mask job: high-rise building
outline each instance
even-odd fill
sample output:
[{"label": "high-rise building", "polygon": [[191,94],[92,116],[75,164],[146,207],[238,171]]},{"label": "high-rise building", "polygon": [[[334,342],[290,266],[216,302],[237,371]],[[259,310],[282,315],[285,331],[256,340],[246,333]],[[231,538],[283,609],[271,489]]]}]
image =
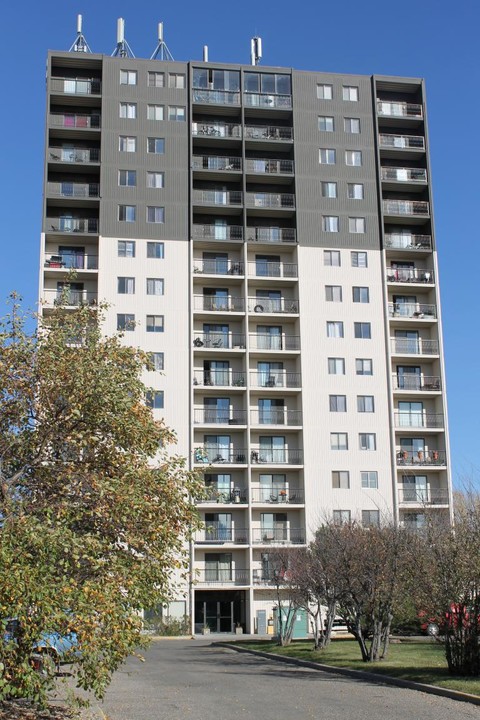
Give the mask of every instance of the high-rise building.
[{"label": "high-rise building", "polygon": [[373,525],[386,516],[416,527],[424,523],[426,508],[449,517],[451,498],[439,292],[433,221],[424,85],[421,79],[305,72],[285,68],[137,59],[79,52],[51,52],[48,57],[45,181],[40,287],[43,314],[51,313],[73,267],[77,274],[66,290],[69,306],[109,301],[105,331],[125,330],[125,341],[150,352],[160,373],[147,373],[146,382],[155,389],[146,400],[178,435],[178,451],[205,474],[207,493],[198,506],[205,525],[191,546],[192,583],[169,608],[172,614],[191,613],[196,631],[207,623],[213,631],[232,631],[238,622],[249,632],[264,629],[273,607],[271,554],[278,548],[306,544],[324,517]]}]

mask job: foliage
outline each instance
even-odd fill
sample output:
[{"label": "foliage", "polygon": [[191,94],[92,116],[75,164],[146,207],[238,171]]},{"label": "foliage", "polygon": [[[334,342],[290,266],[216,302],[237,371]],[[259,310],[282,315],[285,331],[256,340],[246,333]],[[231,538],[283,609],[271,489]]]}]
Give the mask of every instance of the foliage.
[{"label": "foliage", "polygon": [[185,469],[185,460],[172,454],[173,433],[154,418],[144,402],[146,390],[141,374],[150,367],[147,354],[123,344],[121,336],[104,337],[101,332],[102,308],[81,307],[68,313],[61,305],[32,332],[26,330],[27,317],[14,296],[11,313],[0,322],[0,566],[0,620],[18,618],[22,632],[18,639],[8,642],[0,632],[0,657],[5,666],[0,675],[0,696],[30,697],[43,704],[50,679],[33,671],[29,660],[32,648],[43,632],[77,632],[79,653],[72,654],[78,686],[102,696],[114,670],[143,641],[138,610],[168,601],[173,576],[186,568],[185,541],[198,524],[197,514],[188,497],[199,492],[199,480]]},{"label": "foliage", "polygon": [[178,637],[188,635],[190,632],[190,618],[186,615],[181,618],[168,616],[164,617],[152,617],[147,620],[144,620],[144,628],[149,634],[167,637]]}]

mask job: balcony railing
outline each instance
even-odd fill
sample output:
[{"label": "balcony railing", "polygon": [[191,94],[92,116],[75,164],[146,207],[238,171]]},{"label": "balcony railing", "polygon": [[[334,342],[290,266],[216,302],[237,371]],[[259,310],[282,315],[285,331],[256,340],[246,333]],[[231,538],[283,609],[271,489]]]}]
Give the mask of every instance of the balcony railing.
[{"label": "balcony railing", "polygon": [[196,137],[223,138],[229,138],[242,139],[242,129],[241,125],[229,123],[210,123],[194,122],[192,125],[192,135]]},{"label": "balcony railing", "polygon": [[47,182],[47,195],[61,197],[86,199],[84,198],[92,198],[97,199],[100,195],[100,188],[99,183],[95,182],[91,183],[80,183],[63,181],[61,182]]},{"label": "balcony railing", "polygon": [[278,298],[271,298],[257,297],[255,298],[248,298],[248,311],[260,314],[262,313],[273,314],[297,314],[299,311],[299,301],[294,299],[282,297]]},{"label": "balcony railing", "polygon": [[98,163],[100,160],[100,148],[73,148],[51,147],[49,150],[49,160],[54,162],[71,163]]},{"label": "balcony railing", "polygon": [[393,268],[391,267],[386,269],[387,281],[395,283],[425,283],[429,284],[434,282],[434,273],[433,269],[414,268],[399,268],[401,267]]},{"label": "balcony railing", "polygon": [[247,460],[247,450],[240,448],[231,449],[220,446],[213,446],[199,447],[195,449],[193,456],[195,464],[206,465],[240,464],[246,464]]},{"label": "balcony railing", "polygon": [[[243,199],[243,193],[240,191],[204,190],[193,190],[193,203],[199,205],[232,206],[238,206],[242,205]],[[219,226],[219,231],[226,229]]]},{"label": "balcony railing", "polygon": [[246,161],[246,172],[257,174],[271,174],[275,175],[282,174],[292,175],[294,171],[294,164],[292,160],[288,159],[281,159],[277,160],[271,159],[258,159],[248,158]]},{"label": "balcony railing", "polygon": [[192,161],[192,170],[223,171],[242,171],[242,161],[240,157],[209,156],[204,155],[206,156],[193,156]]},{"label": "balcony railing", "polygon": [[304,504],[304,496],[303,489],[289,486],[282,487],[274,486],[263,486],[259,487],[253,487],[251,491],[252,503],[260,504]]},{"label": "balcony railing", "polygon": [[210,504],[214,503],[235,504],[244,504],[248,502],[248,493],[247,488],[234,487],[230,490],[223,490],[213,486],[205,487],[202,497],[194,499],[197,504]]},{"label": "balcony railing", "polygon": [[232,371],[231,369],[221,370],[212,369],[212,370],[195,371],[193,381],[194,386],[207,387],[239,387],[244,388],[246,385],[246,378],[245,373],[238,371]]},{"label": "balcony railing", "polygon": [[399,503],[411,503],[428,505],[441,504],[448,504],[449,500],[448,489],[432,488],[428,487],[422,488],[405,486],[399,488]]},{"label": "balcony railing", "polygon": [[307,541],[304,528],[292,528],[287,525],[275,525],[272,527],[252,527],[252,544],[274,544],[303,544]]},{"label": "balcony railing", "polygon": [[45,289],[43,292],[43,301],[48,305],[60,305],[71,306],[96,305],[98,296],[97,292],[82,290],[69,290]]},{"label": "balcony railing", "polygon": [[421,465],[442,466],[446,466],[446,455],[445,451],[431,450],[425,450],[413,451],[401,450],[397,452],[397,465],[403,466],[414,465]]},{"label": "balcony railing", "polygon": [[240,92],[236,91],[220,90],[212,90],[200,88],[193,88],[193,103],[225,105],[240,105]]},{"label": "balcony railing", "polygon": [[221,586],[236,586],[249,585],[250,577],[250,573],[248,569],[243,569],[228,567],[199,567],[197,565],[194,569],[194,581],[196,585]]},{"label": "balcony railing", "polygon": [[237,544],[247,544],[248,540],[248,530],[244,528],[231,527],[223,525],[215,521],[211,522],[207,521],[204,529],[196,532],[195,543],[209,544],[213,543],[218,544],[228,543]]},{"label": "balcony railing", "polygon": [[205,408],[194,408],[194,424],[215,424],[238,425],[246,424],[247,420],[247,413],[243,410],[227,409],[223,410],[214,408],[207,407]]},{"label": "balcony railing", "polygon": [[292,107],[292,99],[291,95],[278,94],[274,95],[269,94],[245,92],[244,95],[244,102],[246,107],[262,107],[271,108],[288,109]]},{"label": "balcony railing", "polygon": [[197,224],[193,224],[193,239],[223,242],[231,240],[236,241],[243,241],[243,227],[234,225]]},{"label": "balcony railing", "polygon": [[385,234],[385,247],[394,249],[411,251],[412,250],[432,250],[432,240],[430,235],[388,234]]},{"label": "balcony railing", "polygon": [[234,296],[223,297],[200,295],[194,295],[194,311],[219,312],[225,313],[232,312],[243,312],[245,309],[244,297],[232,297]]},{"label": "balcony railing", "polygon": [[393,303],[388,303],[388,311],[390,317],[416,319],[435,318],[437,317],[436,306],[432,304],[414,303],[405,303],[395,302]]},{"label": "balcony railing", "polygon": [[396,428],[406,428],[410,429],[415,428],[440,428],[444,427],[444,417],[443,413],[419,412],[394,412],[394,423]]},{"label": "balcony railing", "polygon": [[404,215],[408,216],[417,215],[428,216],[430,213],[429,206],[429,202],[425,201],[397,200],[388,199],[382,201],[384,214],[389,215]]},{"label": "balcony railing", "polygon": [[296,263],[274,262],[260,260],[256,261],[248,262],[248,268],[249,276],[253,277],[270,278],[282,278],[293,279],[298,277],[298,267]]},{"label": "balcony railing", "polygon": [[83,78],[69,78],[51,77],[51,92],[59,92],[67,94],[87,95],[92,94],[101,94],[101,80],[96,78],[89,79]]},{"label": "balcony railing", "polygon": [[301,374],[296,372],[288,372],[284,370],[272,370],[269,372],[250,372],[250,383],[251,387],[262,388],[301,388]]},{"label": "balcony railing", "polygon": [[44,257],[44,267],[49,268],[59,268],[77,270],[98,270],[98,256],[87,254],[56,254],[46,253]]},{"label": "balcony railing", "polygon": [[100,114],[89,114],[67,113],[50,113],[50,123],[52,126],[68,128],[87,129],[99,129],[101,125],[101,118]]},{"label": "balcony railing", "polygon": [[273,243],[281,243],[296,244],[296,230],[292,228],[266,227],[259,227],[249,226],[247,229],[247,240],[250,242]]},{"label": "balcony railing", "polygon": [[257,193],[247,192],[246,195],[246,202],[249,207],[266,208],[275,209],[273,208],[292,209],[295,207],[295,195],[290,193],[273,193],[255,192]]},{"label": "balcony railing", "polygon": [[195,332],[194,337],[193,344],[195,348],[200,349],[206,348],[211,349],[245,349],[245,335],[240,333],[230,332],[209,332],[211,333]]},{"label": "balcony railing", "polygon": [[421,338],[391,338],[391,351],[393,354],[410,355],[439,355],[439,345],[438,340],[434,340]]},{"label": "balcony railing", "polygon": [[271,408],[266,410],[258,409],[254,409],[250,411],[251,421],[252,425],[281,425],[302,426],[302,412],[285,408]]},{"label": "balcony railing", "polygon": [[282,334],[283,335],[274,335],[258,333],[248,335],[249,337],[250,349],[254,350],[277,351],[296,351],[300,350],[300,337],[298,336]]},{"label": "balcony railing", "polygon": [[441,391],[441,378],[438,376],[418,376],[414,374],[407,374],[399,376],[393,373],[392,378],[393,389],[396,390],[411,391],[415,392],[420,391]]},{"label": "balcony railing", "polygon": [[288,448],[266,448],[258,446],[252,446],[250,459],[252,464],[268,464],[295,465],[299,465],[303,463],[303,450]]},{"label": "balcony railing", "polygon": [[425,150],[425,140],[423,136],[400,135],[394,134],[387,134],[381,133],[379,136],[379,143],[381,148],[392,148],[400,150],[405,149],[414,149]]},{"label": "balcony railing", "polygon": [[396,102],[389,101],[385,101],[378,99],[377,102],[377,111],[378,115],[388,117],[396,117],[420,119],[423,117],[423,110],[421,104],[404,102],[400,101]]},{"label": "balcony railing", "polygon": [[242,261],[226,259],[194,259],[193,264],[193,271],[197,274],[224,275],[244,275],[244,264]]},{"label": "balcony railing", "polygon": [[421,168],[409,168],[401,167],[403,168],[391,167],[381,167],[381,180],[386,181],[411,182],[416,183],[427,183],[427,173],[425,169]]},{"label": "balcony railing", "polygon": [[245,138],[251,140],[256,140],[289,141],[293,140],[293,127],[262,125],[247,125],[244,129]]},{"label": "balcony railing", "polygon": [[57,217],[53,218],[47,218],[46,223],[46,232],[72,233],[87,233],[98,234],[98,218],[85,218],[63,217]]}]

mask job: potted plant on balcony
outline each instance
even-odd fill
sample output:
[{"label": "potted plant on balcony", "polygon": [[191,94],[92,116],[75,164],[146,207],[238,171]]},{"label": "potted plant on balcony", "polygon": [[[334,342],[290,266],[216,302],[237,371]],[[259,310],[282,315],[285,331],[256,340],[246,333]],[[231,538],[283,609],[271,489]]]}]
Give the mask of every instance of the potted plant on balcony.
[{"label": "potted plant on balcony", "polygon": [[287,500],[287,491],[284,489],[283,489],[279,491],[279,497],[281,502],[286,502]]}]

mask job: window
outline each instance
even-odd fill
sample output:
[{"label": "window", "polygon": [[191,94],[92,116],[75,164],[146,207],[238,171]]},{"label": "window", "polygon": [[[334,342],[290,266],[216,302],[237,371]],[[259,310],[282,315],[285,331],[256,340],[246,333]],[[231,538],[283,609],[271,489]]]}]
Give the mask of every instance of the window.
[{"label": "window", "polygon": [[185,89],[185,74],[169,73],[168,80],[168,87],[176,89]]},{"label": "window", "polygon": [[126,136],[119,136],[119,152],[136,152],[136,137]]},{"label": "window", "polygon": [[367,252],[363,252],[351,251],[351,267],[365,268],[368,266],[367,257]]},{"label": "window", "polygon": [[346,412],[347,408],[346,407],[346,395],[329,395],[329,408],[330,412]]},{"label": "window", "polygon": [[359,433],[359,449],[362,450],[372,450],[370,451],[376,450],[376,433]]},{"label": "window", "polygon": [[353,287],[353,302],[358,303],[369,303],[369,287]]},{"label": "window", "polygon": [[325,100],[333,100],[333,86],[330,84],[317,84],[317,98]]},{"label": "window", "polygon": [[136,206],[132,205],[118,205],[118,220],[124,222],[135,222],[136,218]]},{"label": "window", "polygon": [[146,217],[148,223],[164,223],[164,208],[155,206],[147,206],[147,219]]},{"label": "window", "polygon": [[350,199],[364,199],[364,185],[360,183],[347,183],[347,197]]},{"label": "window", "polygon": [[164,172],[153,172],[147,171],[147,188],[154,188],[158,189],[164,187]]},{"label": "window", "polygon": [[357,411],[365,413],[374,413],[374,397],[369,395],[358,395],[357,398]]},{"label": "window", "polygon": [[119,170],[118,182],[119,186],[123,186],[136,187],[136,170]]},{"label": "window", "polygon": [[164,332],[164,315],[146,315],[146,331],[149,332],[156,332],[154,333]]},{"label": "window", "polygon": [[358,233],[360,234],[365,233],[365,218],[361,217],[348,217],[349,229],[349,233]]},{"label": "window", "polygon": [[135,254],[136,246],[135,241],[130,241],[118,240],[118,257],[123,257],[134,258]]},{"label": "window", "polygon": [[327,337],[334,338],[344,338],[344,327],[343,322],[339,321],[327,321]]},{"label": "window", "polygon": [[184,106],[168,106],[168,121],[186,121],[186,110]]},{"label": "window", "polygon": [[371,359],[362,359],[356,358],[356,375],[373,375],[373,363]]},{"label": "window", "polygon": [[347,166],[362,166],[362,152],[355,150],[345,150],[345,162]]},{"label": "window", "polygon": [[326,132],[334,132],[334,118],[330,116],[318,116],[318,130]]},{"label": "window", "polygon": [[137,85],[137,72],[130,70],[120,70],[120,85]]},{"label": "window", "polygon": [[149,360],[155,371],[164,371],[164,352],[149,352],[148,355]]},{"label": "window", "polygon": [[164,280],[159,278],[147,278],[146,285],[147,290],[147,295],[154,295],[159,296],[164,295]]},{"label": "window", "polygon": [[366,471],[361,473],[361,487],[367,489],[378,489],[378,473],[375,471]]},{"label": "window", "polygon": [[340,251],[334,250],[324,250],[324,266],[335,266],[337,267],[341,265]]},{"label": "window", "polygon": [[135,119],[137,116],[137,107],[136,103],[120,102],[119,107],[119,117],[123,119]]},{"label": "window", "polygon": [[331,302],[342,302],[342,286],[325,286],[325,293],[326,301]]},{"label": "window", "polygon": [[334,165],[336,162],[336,153],[335,149],[323,148],[319,148],[319,163],[322,164]]},{"label": "window", "polygon": [[345,375],[345,358],[334,358],[330,357],[328,360],[328,374],[332,374]]},{"label": "window", "polygon": [[159,138],[149,137],[147,140],[147,152],[157,154],[164,154],[165,146],[165,141],[163,138]]},{"label": "window", "polygon": [[164,409],[164,391],[147,391],[146,396],[146,404],[148,408],[155,409]]},{"label": "window", "polygon": [[333,510],[333,524],[338,525],[349,524],[351,520],[351,514],[350,510]]},{"label": "window", "polygon": [[358,87],[354,86],[342,86],[342,99],[345,101],[351,101],[355,102],[358,101]]},{"label": "window", "polygon": [[347,471],[332,471],[332,488],[337,489],[349,489],[350,485],[349,472]]},{"label": "window", "polygon": [[164,243],[160,242],[147,242],[147,258],[151,258],[162,259],[164,258]]},{"label": "window", "polygon": [[365,527],[379,527],[380,521],[379,510],[362,510],[362,525]]},{"label": "window", "polygon": [[354,337],[358,339],[371,339],[371,323],[367,322],[354,322]]},{"label": "window", "polygon": [[135,327],[135,314],[117,314],[117,331],[134,331]]},{"label": "window", "polygon": [[164,117],[164,107],[161,105],[147,104],[147,119],[150,120],[163,121]]},{"label": "window", "polygon": [[135,277],[117,277],[117,290],[118,294],[135,294]]},{"label": "window", "polygon": [[150,71],[148,72],[147,81],[148,87],[154,87],[159,88],[164,87],[165,81],[165,77],[163,72]]},{"label": "window", "polygon": [[338,216],[322,216],[322,227],[324,232],[338,232],[339,226],[339,220]]},{"label": "window", "polygon": [[337,198],[337,182],[322,182],[321,187],[322,197],[329,198]]},{"label": "window", "polygon": [[347,433],[330,433],[330,446],[332,450],[348,450],[348,437]]},{"label": "window", "polygon": [[345,133],[354,134],[360,134],[360,118],[349,118],[345,117],[344,120],[344,129]]}]

